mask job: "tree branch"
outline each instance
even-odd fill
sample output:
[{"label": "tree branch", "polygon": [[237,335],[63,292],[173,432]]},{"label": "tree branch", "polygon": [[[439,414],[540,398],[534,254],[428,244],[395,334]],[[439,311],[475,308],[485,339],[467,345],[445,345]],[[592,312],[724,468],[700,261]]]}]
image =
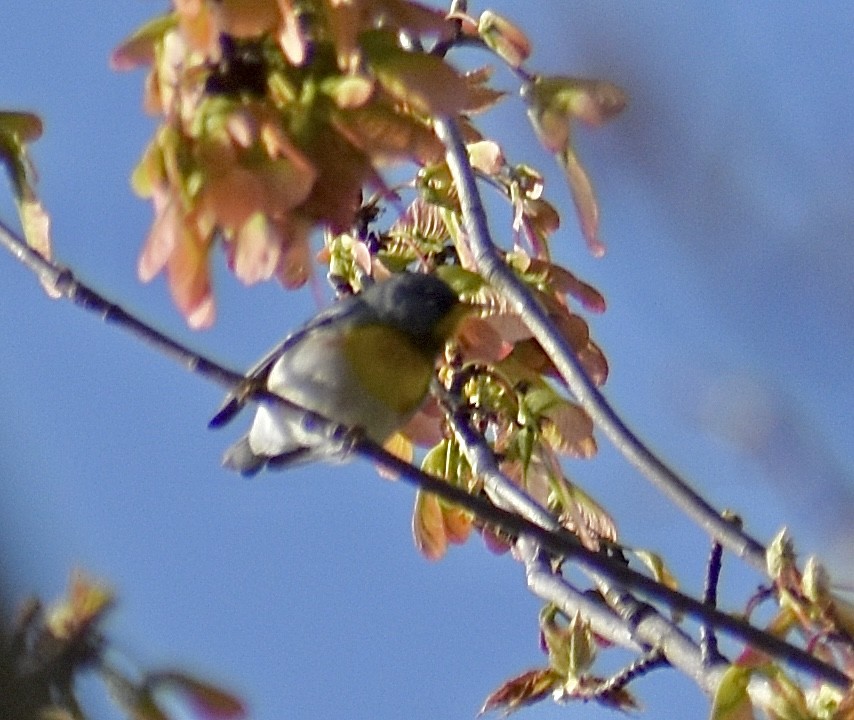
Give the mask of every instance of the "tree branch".
[{"label": "tree branch", "polygon": [[[845,674],[800,649],[766,633],[745,622],[714,609],[691,597],[672,590],[644,575],[582,546],[570,533],[547,530],[524,518],[495,506],[485,498],[471,495],[462,489],[431,476],[395,456],[357,431],[338,424],[267,391],[254,391],[251,396],[256,401],[303,412],[306,427],[328,442],[336,443],[344,454],[354,453],[370,460],[425,492],[432,493],[475,514],[484,522],[495,526],[513,537],[528,536],[544,550],[573,562],[589,572],[605,576],[616,586],[626,588],[699,620],[797,669],[844,690],[852,682]],[[40,256],[4,224],[0,221],[0,244],[41,279],[54,286],[61,296],[130,332],[175,360],[192,372],[232,390],[244,380],[243,375],[230,370],[171,339],[77,280],[69,269]]]},{"label": "tree branch", "polygon": [[681,510],[716,540],[759,570],[765,572],[765,548],[757,541],[725,519],[644,444],[627,426],[587,376],[568,343],[555,329],[544,310],[531,296],[523,284],[501,259],[491,238],[486,216],[462,136],[454,118],[444,117],[434,120],[435,132],[446,148],[446,158],[458,192],[471,251],[483,277],[508,298],[563,377],[578,401],[621,454]]}]

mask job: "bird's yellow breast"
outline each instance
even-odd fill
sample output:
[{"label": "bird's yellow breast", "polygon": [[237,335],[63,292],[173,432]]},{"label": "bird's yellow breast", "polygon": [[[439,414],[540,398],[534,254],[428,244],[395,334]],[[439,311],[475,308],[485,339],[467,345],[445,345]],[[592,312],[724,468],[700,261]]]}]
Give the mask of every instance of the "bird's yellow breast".
[{"label": "bird's yellow breast", "polygon": [[362,328],[355,328],[350,331],[344,345],[344,351],[348,361],[364,390],[392,410],[399,413],[415,412],[425,398],[433,372],[433,363],[430,353],[418,348],[406,334],[388,326],[369,326]]}]

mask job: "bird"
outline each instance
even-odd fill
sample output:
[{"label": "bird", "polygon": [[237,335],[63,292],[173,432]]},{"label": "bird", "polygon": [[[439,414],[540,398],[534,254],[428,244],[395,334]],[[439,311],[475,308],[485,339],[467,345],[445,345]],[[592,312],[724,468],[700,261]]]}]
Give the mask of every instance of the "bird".
[{"label": "bird", "polygon": [[470,310],[446,282],[435,275],[418,272],[401,272],[336,302],[278,344],[249,370],[242,385],[231,391],[208,425],[217,428],[229,422],[247,403],[253,390],[263,388],[300,407],[288,408],[262,402],[257,409],[250,430],[224,453],[223,465],[246,476],[254,475],[266,466],[279,469],[306,462],[337,459],[334,445],[306,425],[303,407],[341,425],[356,429],[381,445],[415,415],[428,394],[438,356]]}]

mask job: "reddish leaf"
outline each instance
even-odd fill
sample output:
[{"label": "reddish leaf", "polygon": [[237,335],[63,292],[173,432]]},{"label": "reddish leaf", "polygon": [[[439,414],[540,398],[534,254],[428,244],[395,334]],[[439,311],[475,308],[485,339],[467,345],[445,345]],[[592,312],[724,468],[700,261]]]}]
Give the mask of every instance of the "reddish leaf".
[{"label": "reddish leaf", "polygon": [[583,234],[591,253],[596,257],[601,257],[605,252],[605,246],[598,237],[599,215],[599,208],[591,182],[586,172],[571,148],[568,147],[559,154],[559,160],[566,174]]},{"label": "reddish leaf", "polygon": [[375,13],[382,16],[385,20],[397,29],[408,31],[415,34],[423,34],[428,33],[445,37],[451,32],[451,26],[447,19],[444,11],[412,0],[373,0],[371,4]]},{"label": "reddish leaf", "polygon": [[483,541],[489,551],[497,555],[505,554],[511,549],[512,541],[508,538],[500,534],[487,527],[480,530]]},{"label": "reddish leaf", "polygon": [[499,709],[505,716],[525,706],[533,704],[543,699],[561,685],[561,678],[550,668],[530,670],[516,677],[509,680],[488,696],[480,710],[479,715]]},{"label": "reddish leaf", "polygon": [[191,229],[185,228],[169,257],[167,268],[170,289],[175,303],[185,318],[189,326],[195,329],[211,327],[215,319],[215,307],[209,275],[208,258],[211,243],[200,237]]},{"label": "reddish leaf", "polygon": [[577,300],[588,310],[599,313],[603,312],[606,308],[604,297],[592,286],[580,280],[569,271],[560,266],[544,260],[531,258],[531,271],[544,271],[556,291],[569,294]]},{"label": "reddish leaf", "polygon": [[229,720],[246,716],[246,710],[241,700],[232,694],[212,684],[200,680],[181,671],[157,672],[149,676],[147,684],[153,691],[162,690],[179,693],[190,705],[195,713],[211,720]]},{"label": "reddish leaf", "polygon": [[334,114],[331,121],[337,130],[350,142],[372,158],[376,163],[411,158],[420,164],[426,164],[440,160],[445,149],[428,126],[416,118],[398,112],[391,107],[378,103],[372,103],[364,107],[347,111],[341,111]]},{"label": "reddish leaf", "polygon": [[428,115],[446,115],[479,109],[485,100],[466,79],[441,58],[425,53],[405,51],[398,46],[394,34],[383,31],[371,31],[362,34],[360,40],[371,69],[385,90],[395,98],[413,108],[416,112]]},{"label": "reddish leaf", "polygon": [[277,274],[283,286],[290,289],[298,288],[305,284],[311,275],[312,271],[310,242],[309,241],[312,224],[300,215],[295,213],[278,222],[284,227],[283,233],[286,237],[279,260]]},{"label": "reddish leaf", "polygon": [[555,450],[573,457],[587,459],[593,457],[596,453],[597,447],[593,435],[594,425],[587,413],[579,406],[567,401],[562,401],[549,408],[544,414],[545,421],[542,428],[544,436]]},{"label": "reddish leaf", "polygon": [[114,70],[123,71],[133,69],[141,65],[152,65],[155,58],[155,49],[165,33],[177,26],[177,19],[174,13],[170,13],[152,19],[136,30],[115,49],[110,56],[110,67]]},{"label": "reddish leaf", "polygon": [[138,276],[142,282],[149,282],[164,268],[183,231],[184,218],[180,208],[180,203],[164,191],[155,191],[153,198],[155,210],[155,219],[144,244],[138,263]]},{"label": "reddish leaf", "polygon": [[271,31],[279,25],[281,21],[277,0],[221,0],[217,5],[217,15],[218,31],[239,38],[247,38],[258,37]]},{"label": "reddish leaf", "polygon": [[263,213],[256,211],[240,228],[236,236],[231,242],[234,250],[230,258],[230,264],[237,277],[247,285],[269,279],[279,266],[282,245],[284,240],[281,234],[281,228],[275,224]]},{"label": "reddish leaf", "polygon": [[600,386],[606,382],[609,371],[607,360],[599,347],[590,340],[586,347],[577,351],[577,355],[580,362],[586,373],[595,385]]},{"label": "reddish leaf", "polygon": [[445,532],[445,534],[449,541],[455,544],[462,544],[466,542],[470,534],[472,527],[472,522],[471,515],[466,511],[457,507],[444,505],[442,508],[442,515]]}]

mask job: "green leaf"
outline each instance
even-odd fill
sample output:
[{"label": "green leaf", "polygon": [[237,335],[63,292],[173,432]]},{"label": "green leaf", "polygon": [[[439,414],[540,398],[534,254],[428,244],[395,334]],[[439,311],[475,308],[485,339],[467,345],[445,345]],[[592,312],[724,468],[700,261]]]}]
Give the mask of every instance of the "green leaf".
[{"label": "green leaf", "polygon": [[644,564],[652,573],[655,580],[660,583],[673,590],[678,590],[678,582],[674,576],[667,567],[662,557],[655,553],[645,550],[633,550],[633,552]]},{"label": "green leaf", "polygon": [[754,716],[751,700],[747,691],[751,670],[732,664],[725,672],[716,690],[710,714],[710,720],[753,720]]},{"label": "green leaf", "polygon": [[777,534],[769,545],[766,552],[766,568],[769,575],[772,579],[779,580],[786,571],[793,568],[796,560],[793,543],[787,527],[783,527]]},{"label": "green leaf", "polygon": [[41,122],[38,117],[30,113],[12,112],[0,112],[0,163],[5,165],[11,181],[17,202],[33,198],[35,194],[33,187],[34,173],[26,148],[27,141],[36,139],[40,136],[42,129]]},{"label": "green leaf", "polygon": [[0,111],[0,135],[7,135],[16,137],[20,143],[27,143],[32,142],[40,138],[43,132],[43,127],[41,119],[33,113],[17,111]]},{"label": "green leaf", "polygon": [[522,31],[506,19],[492,11],[486,10],[481,14],[478,24],[478,33],[487,46],[513,68],[517,68],[530,56],[531,46],[529,41]]}]

